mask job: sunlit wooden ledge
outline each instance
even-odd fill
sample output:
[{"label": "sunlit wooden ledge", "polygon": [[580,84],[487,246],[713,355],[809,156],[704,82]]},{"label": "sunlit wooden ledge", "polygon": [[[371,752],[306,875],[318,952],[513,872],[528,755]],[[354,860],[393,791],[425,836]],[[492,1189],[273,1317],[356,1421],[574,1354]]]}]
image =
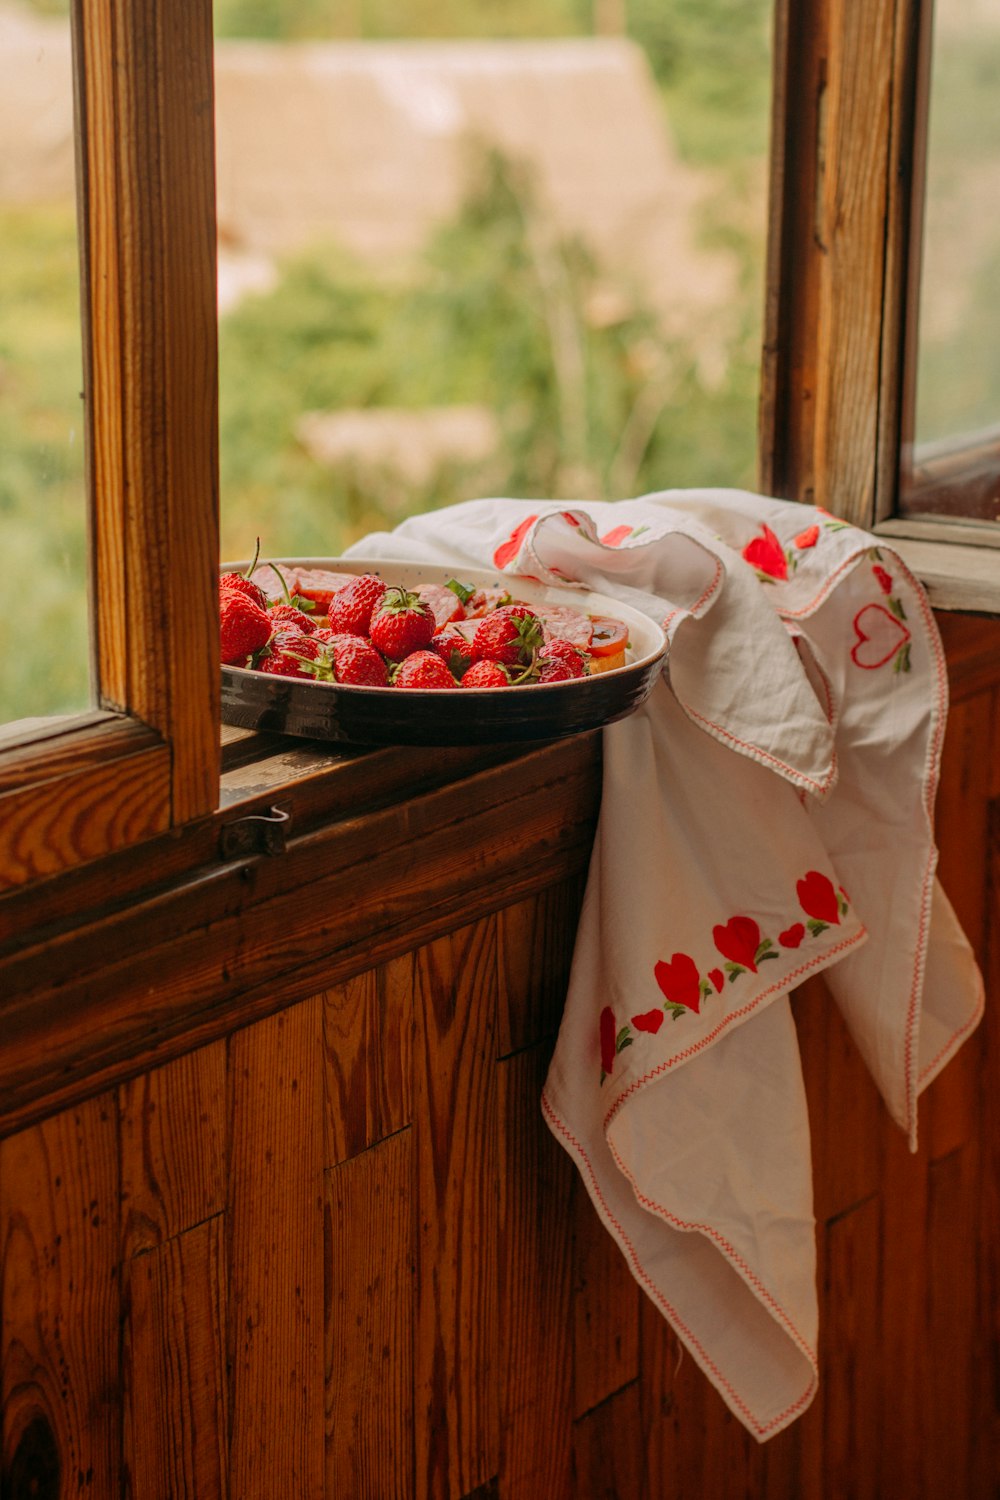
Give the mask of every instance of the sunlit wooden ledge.
[{"label": "sunlit wooden ledge", "polygon": [[954,521],[907,519],[883,521],[874,530],[894,548],[926,588],[931,604],[936,610],[1000,616],[1000,528]]},{"label": "sunlit wooden ledge", "polygon": [[[0,1135],[254,1021],[586,869],[600,801],[600,733],[595,731],[550,744],[414,750],[403,747],[356,751],[267,735],[226,735],[221,806],[211,815],[0,899]],[[286,817],[280,850],[223,856],[225,830],[278,812]]]}]

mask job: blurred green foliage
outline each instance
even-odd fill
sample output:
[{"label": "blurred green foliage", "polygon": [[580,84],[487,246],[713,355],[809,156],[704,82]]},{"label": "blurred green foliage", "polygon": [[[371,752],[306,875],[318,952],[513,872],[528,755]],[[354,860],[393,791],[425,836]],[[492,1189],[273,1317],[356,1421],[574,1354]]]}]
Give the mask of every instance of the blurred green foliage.
[{"label": "blurred green foliage", "polygon": [[[246,297],[220,324],[220,446],[223,557],[248,556],[259,534],[267,552],[327,554],[410,513],[484,492],[576,498],[624,496],[667,485],[754,483],[763,225],[746,207],[758,201],[767,130],[768,0],[627,0],[624,11],[630,33],[647,48],[676,139],[687,158],[714,171],[717,190],[701,230],[706,245],[725,245],[740,264],[740,302],[724,367],[707,379],[698,349],[666,341],[652,313],[575,242],[558,239],[539,212],[530,176],[514,163],[485,153],[472,173],[463,210],[434,236],[406,284],[384,281],[331,245],[286,263],[274,291]],[[77,708],[87,701],[87,635],[83,595],[86,561],[79,385],[80,356],[74,219],[69,209],[3,212],[0,229],[0,537],[9,576],[29,580],[45,626],[20,622],[13,650],[9,632],[0,656],[0,720]],[[557,36],[592,32],[592,0],[338,0],[216,0],[216,34],[295,39],[310,37]],[[496,460],[480,467],[446,465],[425,485],[405,485],[391,473],[334,472],[311,458],[299,436],[301,414],[359,407],[419,407],[480,402],[495,413],[503,439]],[[45,13],[65,11],[64,0],[34,0]]]},{"label": "blurred green foliage", "polygon": [[76,711],[89,705],[91,695],[85,579],[84,429],[81,399],[82,367],[75,214],[71,204],[29,208],[0,207],[0,552],[4,582],[4,608],[0,613],[0,722],[36,714]]}]

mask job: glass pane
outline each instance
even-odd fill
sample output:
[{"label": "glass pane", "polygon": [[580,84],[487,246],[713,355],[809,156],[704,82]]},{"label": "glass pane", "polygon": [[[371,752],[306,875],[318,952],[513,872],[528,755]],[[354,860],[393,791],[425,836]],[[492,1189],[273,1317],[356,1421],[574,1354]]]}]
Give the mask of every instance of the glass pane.
[{"label": "glass pane", "polygon": [[0,737],[28,727],[23,721],[80,711],[92,703],[88,638],[81,328],[75,196],[71,51],[68,19],[36,8],[0,8],[0,541],[5,601],[0,617]]},{"label": "glass pane", "polygon": [[1000,261],[1000,112],[1000,0],[936,0],[931,72],[925,215],[921,277],[914,433],[916,479],[956,475],[951,500],[945,492],[936,507],[996,519],[1000,511]]},{"label": "glass pane", "polygon": [[769,0],[354,0],[337,8],[313,0],[216,0],[216,108],[220,250],[220,392],[223,557],[248,557],[259,535],[263,554],[335,555],[367,531],[390,527],[413,512],[488,493],[576,499],[619,498],[676,485],[754,484],[764,248],[771,11]]}]

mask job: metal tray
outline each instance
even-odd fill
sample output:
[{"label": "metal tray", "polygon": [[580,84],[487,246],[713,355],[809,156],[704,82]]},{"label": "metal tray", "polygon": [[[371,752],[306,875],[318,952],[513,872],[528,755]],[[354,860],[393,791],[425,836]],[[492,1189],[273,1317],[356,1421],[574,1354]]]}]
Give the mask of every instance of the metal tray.
[{"label": "metal tray", "polygon": [[[513,688],[422,691],[348,686],[281,677],[232,666],[222,666],[222,720],[225,725],[356,745],[444,746],[550,740],[574,735],[626,717],[644,702],[661,671],[667,643],[661,629],[646,616],[613,598],[581,589],[555,588],[493,572],[352,558],[277,558],[278,565],[324,568],[339,572],[376,573],[396,585],[445,584],[452,576],[473,587],[506,586],[515,598],[529,604],[567,605],[586,614],[612,616],[628,624],[630,643],[625,666],[578,680]],[[247,563],[223,564],[222,572],[243,570]]]}]

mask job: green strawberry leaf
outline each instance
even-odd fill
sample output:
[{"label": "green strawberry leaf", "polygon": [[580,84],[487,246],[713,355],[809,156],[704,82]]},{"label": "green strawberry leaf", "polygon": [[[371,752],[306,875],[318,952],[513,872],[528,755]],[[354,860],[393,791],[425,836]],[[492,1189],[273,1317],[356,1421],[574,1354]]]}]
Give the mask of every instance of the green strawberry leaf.
[{"label": "green strawberry leaf", "polygon": [[453,592],[458,598],[464,606],[476,591],[472,586],[465,586],[456,579],[450,577],[445,586]]}]

